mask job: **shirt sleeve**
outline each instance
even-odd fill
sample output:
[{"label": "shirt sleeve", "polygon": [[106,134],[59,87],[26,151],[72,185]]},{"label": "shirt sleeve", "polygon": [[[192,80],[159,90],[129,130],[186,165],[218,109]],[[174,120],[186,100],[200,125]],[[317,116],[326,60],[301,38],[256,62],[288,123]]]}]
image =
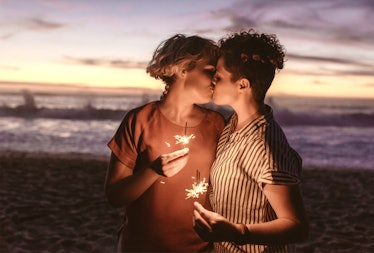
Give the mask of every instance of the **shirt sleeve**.
[{"label": "shirt sleeve", "polygon": [[225,120],[223,116],[218,112],[212,112],[214,113],[214,117],[213,119],[214,123],[218,138],[217,137],[217,142],[222,133],[225,126]]},{"label": "shirt sleeve", "polygon": [[275,127],[275,129],[271,128],[267,130],[265,136],[266,136],[264,145],[265,151],[262,171],[258,180],[261,184],[265,183],[266,184],[295,185],[301,183],[300,176],[302,164],[301,159],[299,155],[295,150],[290,147],[284,134],[280,127]]},{"label": "shirt sleeve", "polygon": [[137,143],[136,139],[138,135],[137,130],[138,126],[136,122],[136,115],[134,111],[130,111],[125,117],[121,123],[115,134],[112,138],[107,144],[113,153],[123,164],[132,169],[135,167],[137,156]]}]

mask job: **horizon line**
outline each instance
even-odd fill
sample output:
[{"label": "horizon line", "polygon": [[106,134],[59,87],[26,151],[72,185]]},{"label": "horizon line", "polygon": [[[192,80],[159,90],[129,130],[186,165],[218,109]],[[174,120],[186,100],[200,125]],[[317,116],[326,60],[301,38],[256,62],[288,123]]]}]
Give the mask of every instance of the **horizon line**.
[{"label": "horizon line", "polygon": [[[90,93],[101,93],[109,95],[112,94],[120,95],[129,94],[143,94],[145,93],[157,95],[164,91],[161,89],[143,87],[127,86],[123,86],[117,87],[111,86],[107,87],[103,86],[92,86],[85,84],[54,83],[42,82],[11,81],[0,80],[0,92],[4,90],[11,93],[18,92],[23,90],[27,90],[38,93],[54,93],[52,92],[61,93],[75,93],[79,92]],[[333,96],[329,95],[325,96],[306,94],[308,95],[300,94],[290,94],[286,92],[279,93],[273,94],[267,94],[267,97],[287,97],[310,98],[323,98],[346,99],[374,99],[374,97],[356,96]],[[7,87],[3,87],[3,85],[7,85]],[[42,89],[44,88],[48,88],[48,90]]]}]

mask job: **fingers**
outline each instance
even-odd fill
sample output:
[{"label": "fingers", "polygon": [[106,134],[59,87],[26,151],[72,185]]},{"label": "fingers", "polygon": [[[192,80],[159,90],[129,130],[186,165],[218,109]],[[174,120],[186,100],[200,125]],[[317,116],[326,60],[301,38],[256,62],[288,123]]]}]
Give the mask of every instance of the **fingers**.
[{"label": "fingers", "polygon": [[189,151],[189,147],[188,149],[187,147],[180,150],[175,151],[171,153],[161,155],[161,159],[167,163],[173,160],[183,156],[187,155]]},{"label": "fingers", "polygon": [[193,227],[196,233],[205,241],[212,241],[211,234],[212,229],[211,228],[209,224],[200,214],[197,210],[194,210],[193,225]]},{"label": "fingers", "polygon": [[184,168],[188,161],[188,158],[189,148],[183,148],[183,149],[172,152],[173,153],[164,154],[160,156],[154,161],[150,164],[150,168],[152,168],[157,174],[168,177],[174,176],[176,174],[182,169]]},{"label": "fingers", "polygon": [[206,210],[199,202],[195,201],[193,204],[195,208],[195,210],[199,212],[200,213],[204,212]]},{"label": "fingers", "polygon": [[198,202],[194,202],[194,208],[195,206],[194,215],[195,223],[200,227],[209,232],[213,231],[210,223],[208,218],[207,220],[206,214],[207,210],[199,203]]},{"label": "fingers", "polygon": [[209,223],[209,227],[211,227],[210,217],[211,219],[212,217],[211,212],[203,207],[200,203],[195,201],[194,204],[195,209],[201,218]]},{"label": "fingers", "polygon": [[188,161],[188,157],[187,156],[183,156],[175,159],[167,164],[163,167],[163,172],[165,176],[170,177],[174,176],[176,174],[184,168]]},{"label": "fingers", "polygon": [[185,149],[178,150],[171,153],[162,155],[160,156],[162,165],[162,170],[164,175],[168,177],[174,176],[176,174],[182,169],[184,168],[188,161],[188,157],[189,149],[187,148],[183,148]]},{"label": "fingers", "polygon": [[194,218],[195,226],[198,227],[203,230],[207,232],[211,232],[212,230],[211,226],[210,225],[207,220],[204,219],[198,211],[194,210]]},{"label": "fingers", "polygon": [[205,241],[211,241],[210,232],[203,226],[202,225],[199,220],[194,217],[193,222],[193,228],[195,231],[199,236],[201,238]]}]

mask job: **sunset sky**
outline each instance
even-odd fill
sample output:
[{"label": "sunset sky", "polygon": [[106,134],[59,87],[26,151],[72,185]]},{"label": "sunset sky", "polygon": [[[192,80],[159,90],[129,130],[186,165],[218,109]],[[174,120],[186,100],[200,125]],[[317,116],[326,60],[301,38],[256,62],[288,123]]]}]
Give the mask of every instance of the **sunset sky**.
[{"label": "sunset sky", "polygon": [[260,32],[276,34],[287,50],[287,61],[284,68],[277,76],[269,93],[292,95],[374,98],[374,0],[283,0],[190,0],[186,1],[164,0],[0,0],[0,87],[10,87],[16,83],[51,84],[56,86],[77,85],[92,87],[140,87],[156,89],[163,89],[163,84],[147,76],[145,67],[158,43],[177,33],[194,34],[217,40],[228,33],[253,27]]}]

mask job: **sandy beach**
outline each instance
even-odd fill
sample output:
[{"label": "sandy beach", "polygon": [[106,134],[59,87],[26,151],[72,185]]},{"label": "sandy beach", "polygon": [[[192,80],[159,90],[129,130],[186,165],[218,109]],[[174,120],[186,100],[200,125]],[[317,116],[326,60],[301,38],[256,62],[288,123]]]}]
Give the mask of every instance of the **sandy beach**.
[{"label": "sandy beach", "polygon": [[[121,221],[120,211],[109,206],[104,196],[103,185],[107,163],[107,157],[95,157],[76,155],[58,155],[8,152],[1,152],[0,157],[0,252],[115,252],[116,244],[116,232]],[[305,202],[310,221],[310,235],[308,241],[294,246],[294,252],[351,252],[374,252],[374,185],[374,170],[311,168],[304,168],[302,185]]]}]

